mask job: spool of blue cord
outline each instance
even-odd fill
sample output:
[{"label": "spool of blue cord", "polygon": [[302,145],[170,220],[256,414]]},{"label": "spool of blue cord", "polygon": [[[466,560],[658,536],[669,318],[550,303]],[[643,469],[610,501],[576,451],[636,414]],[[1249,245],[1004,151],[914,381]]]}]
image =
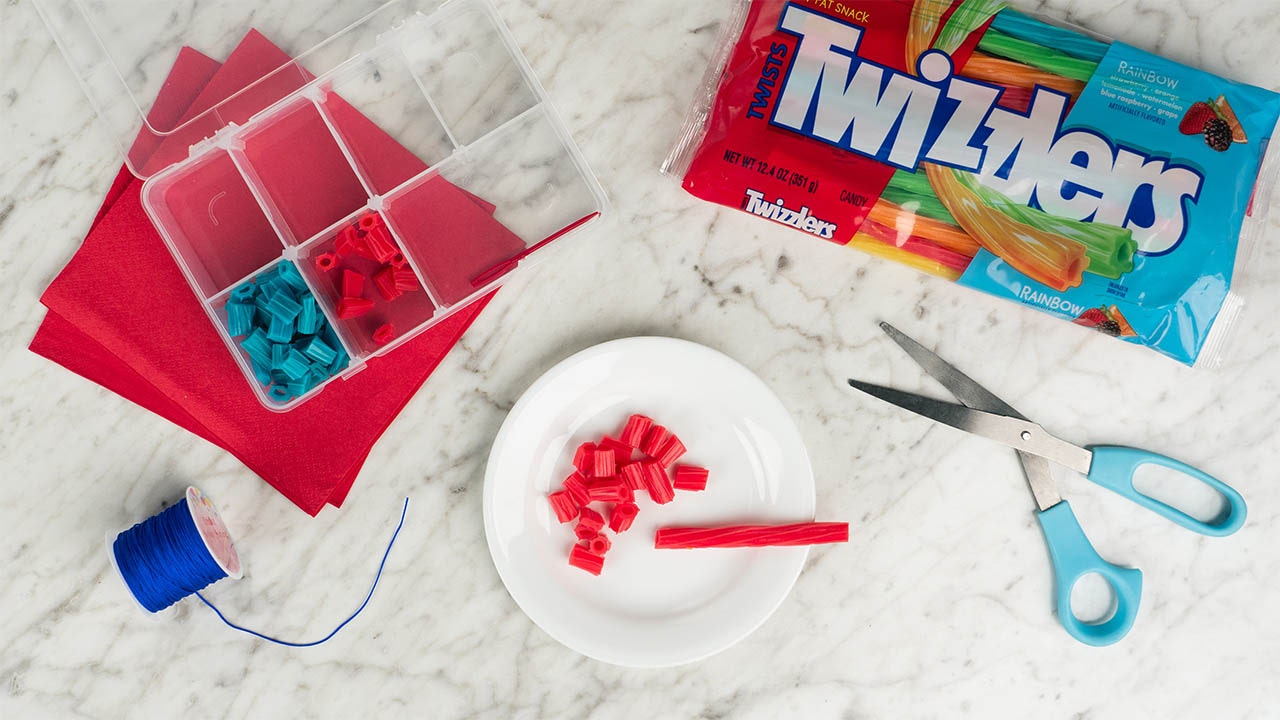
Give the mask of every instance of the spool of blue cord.
[{"label": "spool of blue cord", "polygon": [[189,486],[182,501],[119,534],[110,547],[114,563],[130,592],[146,611],[157,613],[193,594],[216,613],[223,623],[234,629],[277,644],[293,647],[309,647],[326,642],[362,612],[368,604],[381,576],[391,549],[404,523],[408,505],[406,497],[400,520],[385,551],[370,589],[362,604],[347,618],[323,638],[309,642],[293,642],[280,640],[232,623],[216,607],[200,594],[200,590],[226,577],[242,578],[240,561],[226,528],[213,505],[198,489]]}]

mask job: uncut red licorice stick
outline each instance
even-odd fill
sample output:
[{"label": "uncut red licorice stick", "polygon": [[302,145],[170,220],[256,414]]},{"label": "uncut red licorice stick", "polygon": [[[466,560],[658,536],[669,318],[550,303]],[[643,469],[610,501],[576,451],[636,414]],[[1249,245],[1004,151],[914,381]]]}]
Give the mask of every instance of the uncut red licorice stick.
[{"label": "uncut red licorice stick", "polygon": [[848,542],[848,523],[838,522],[810,522],[782,525],[749,525],[718,527],[664,527],[657,530],[655,540],[655,549],[688,549],[779,546],[801,546]]}]

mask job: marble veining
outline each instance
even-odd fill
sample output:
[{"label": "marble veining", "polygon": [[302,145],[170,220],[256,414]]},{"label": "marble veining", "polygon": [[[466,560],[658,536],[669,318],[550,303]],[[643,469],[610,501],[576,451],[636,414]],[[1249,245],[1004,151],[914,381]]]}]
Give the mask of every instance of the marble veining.
[{"label": "marble veining", "polygon": [[[1277,483],[1280,379],[1273,356],[1280,347],[1280,251],[1280,221],[1272,220],[1239,288],[1248,302],[1224,368],[1196,372],[1050,318],[694,200],[657,173],[705,66],[731,0],[601,3],[594,0],[497,0],[500,10],[615,204],[614,218],[596,234],[563,244],[550,260],[508,285],[375,447],[346,507],[309,519],[223,452],[25,350],[45,312],[36,300],[82,238],[121,160],[29,2],[0,3],[0,315],[0,597],[0,717],[589,717],[593,718],[1274,717],[1280,642]],[[571,352],[608,339],[639,334],[675,335],[721,349],[761,375],[795,416],[813,458],[821,515],[855,523],[850,544],[815,550],[789,599],[758,632],[722,654],[692,666],[644,673],[595,663],[562,647],[529,622],[503,589],[484,546],[480,492],[486,452],[507,411],[535,377]],[[1112,649],[1090,649],[1069,640],[1051,615],[1049,562],[1013,454],[851,394],[841,387],[845,376],[940,392],[875,327],[887,319],[954,361],[1033,418],[1070,440],[1130,443],[1179,456],[1228,480],[1250,501],[1249,524],[1231,539],[1201,539],[1060,470],[1060,484],[1101,555],[1145,571],[1145,600],[1134,632]],[[361,618],[328,645],[298,652],[229,632],[203,607],[189,602],[151,620],[128,601],[105,559],[103,536],[154,512],[194,481],[216,499],[242,551],[247,578],[214,586],[209,595],[234,618],[284,638],[314,638],[350,612],[363,593],[406,494],[412,498],[409,518],[375,599]],[[1241,0],[1050,0],[1021,3],[1236,79],[1280,88],[1280,66],[1271,61],[1280,14]],[[198,3],[183,3],[171,22],[189,22]]]}]

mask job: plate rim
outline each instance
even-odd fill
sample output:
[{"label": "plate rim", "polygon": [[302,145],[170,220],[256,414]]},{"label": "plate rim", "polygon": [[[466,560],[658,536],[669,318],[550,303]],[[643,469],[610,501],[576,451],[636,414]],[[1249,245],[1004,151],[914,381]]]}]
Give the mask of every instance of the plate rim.
[{"label": "plate rim", "polygon": [[808,559],[809,547],[792,548],[796,558],[785,579],[785,588],[758,621],[746,628],[732,641],[693,656],[671,661],[647,663],[604,657],[566,642],[561,636],[549,629],[529,612],[519,597],[513,592],[494,545],[495,528],[492,492],[495,454],[503,445],[511,430],[511,418],[517,416],[543,388],[556,380],[570,368],[584,360],[622,345],[672,344],[681,345],[712,354],[739,367],[759,382],[761,387],[783,410],[786,421],[795,430],[804,467],[806,481],[803,489],[809,493],[816,517],[816,484],[811,461],[799,427],[776,393],[759,375],[732,357],[714,348],[685,339],[658,335],[643,335],[613,339],[584,348],[567,356],[545,371],[525,389],[505,417],[491,445],[487,458],[482,490],[482,511],[486,543],[494,567],[508,595],[528,620],[565,648],[596,661],[627,668],[648,669],[676,667],[701,661],[728,650],[751,635],[773,616],[790,595]]}]

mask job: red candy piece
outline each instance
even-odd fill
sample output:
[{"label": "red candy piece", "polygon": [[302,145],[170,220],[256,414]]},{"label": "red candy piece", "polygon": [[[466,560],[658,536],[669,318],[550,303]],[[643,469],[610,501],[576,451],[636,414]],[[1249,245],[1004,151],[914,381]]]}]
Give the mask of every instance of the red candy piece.
[{"label": "red candy piece", "polygon": [[701,491],[705,489],[709,473],[707,469],[701,467],[689,465],[680,465],[675,468],[673,486],[675,490]]},{"label": "red candy piece", "polygon": [[631,448],[639,449],[647,433],[653,424],[653,420],[646,416],[638,414],[633,414],[628,419],[622,432],[620,442]]},{"label": "red candy piece", "polygon": [[620,467],[630,461],[632,454],[632,448],[618,440],[606,435],[597,446],[612,451],[615,458],[615,466]]},{"label": "red candy piece", "polygon": [[560,523],[567,523],[578,517],[580,508],[579,504],[565,491],[559,491],[548,496],[548,500],[557,518]]},{"label": "red candy piece", "polygon": [[728,547],[798,546],[848,542],[848,523],[824,522],[810,522],[786,525],[766,526],[733,526],[714,528],[682,527],[667,527],[658,529],[655,538],[655,549],[684,549]]},{"label": "red candy piece", "polygon": [[380,215],[376,213],[369,213],[362,216],[357,223],[357,227],[361,232],[366,233],[378,227],[384,227],[383,221]]},{"label": "red candy piece", "polygon": [[407,259],[402,252],[397,252],[392,257],[389,262],[390,265],[395,268],[404,268],[407,264]]},{"label": "red candy piece", "polygon": [[642,464],[646,489],[653,500],[659,504],[665,504],[674,499],[674,490],[665,470],[655,462],[647,461]]},{"label": "red candy piece", "polygon": [[665,442],[668,435],[666,428],[660,425],[653,425],[646,434],[640,448],[642,452],[652,458],[656,458],[662,444]]},{"label": "red candy piece", "polygon": [[420,287],[416,276],[410,268],[393,268],[393,275],[397,289],[404,291],[418,291]]},{"label": "red candy piece", "polygon": [[598,446],[592,454],[592,460],[593,476],[599,478],[606,478],[615,475],[615,454],[611,451]]},{"label": "red candy piece", "polygon": [[610,513],[609,522],[609,528],[617,534],[629,529],[638,513],[638,506],[632,502],[627,502],[616,505]]},{"label": "red candy piece", "polygon": [[391,266],[385,266],[374,275],[374,283],[383,299],[389,302],[393,301],[404,293],[396,286],[394,274],[394,268]]},{"label": "red candy piece", "polygon": [[598,534],[587,541],[587,549],[594,555],[603,557],[611,547],[612,543],[604,534]]},{"label": "red candy piece", "polygon": [[585,506],[589,501],[588,484],[584,476],[579,472],[574,471],[563,483],[563,487],[575,500],[581,506]]},{"label": "red candy piece", "polygon": [[338,256],[332,252],[325,252],[315,257],[314,262],[316,268],[323,272],[327,272],[336,268],[338,261]]},{"label": "red candy piece", "polygon": [[354,226],[347,226],[342,229],[335,244],[335,249],[339,255],[343,255],[358,254],[363,244],[359,237],[357,230]]},{"label": "red candy piece", "polygon": [[363,239],[372,258],[381,263],[388,263],[399,251],[389,232],[385,227],[379,225],[367,231]]},{"label": "red candy piece", "polygon": [[685,454],[686,448],[679,438],[673,434],[669,434],[662,444],[657,448],[657,452],[654,458],[663,468],[669,467],[677,460]]},{"label": "red candy piece", "polygon": [[619,472],[620,476],[632,490],[642,490],[646,489],[644,481],[644,471],[641,463],[631,463],[623,466]]},{"label": "red candy piece", "polygon": [[359,298],[363,296],[363,292],[365,277],[361,274],[350,269],[344,269],[342,277],[342,296],[348,298]]},{"label": "red candy piece", "polygon": [[594,472],[593,457],[596,447],[594,443],[586,442],[579,446],[575,453],[572,465],[585,475],[590,475]]},{"label": "red candy piece", "polygon": [[604,519],[599,513],[587,507],[583,507],[580,512],[578,524],[575,527],[575,533],[579,539],[588,539],[598,533],[604,525]]},{"label": "red candy piece", "polygon": [[372,338],[377,345],[384,345],[390,343],[396,336],[394,328],[392,324],[388,323],[377,328],[372,334]]},{"label": "red candy piece", "polygon": [[594,575],[600,575],[603,566],[604,558],[598,555],[592,553],[585,547],[579,544],[575,544],[569,556],[569,564],[584,570]]},{"label": "red candy piece", "polygon": [[374,301],[362,298],[350,298],[344,297],[339,302],[336,310],[338,318],[343,319],[350,319],[362,316],[374,308]]},{"label": "red candy piece", "polygon": [[633,498],[633,492],[627,482],[618,478],[609,478],[594,481],[588,487],[588,497],[590,501],[598,501],[612,503],[630,502]]}]

